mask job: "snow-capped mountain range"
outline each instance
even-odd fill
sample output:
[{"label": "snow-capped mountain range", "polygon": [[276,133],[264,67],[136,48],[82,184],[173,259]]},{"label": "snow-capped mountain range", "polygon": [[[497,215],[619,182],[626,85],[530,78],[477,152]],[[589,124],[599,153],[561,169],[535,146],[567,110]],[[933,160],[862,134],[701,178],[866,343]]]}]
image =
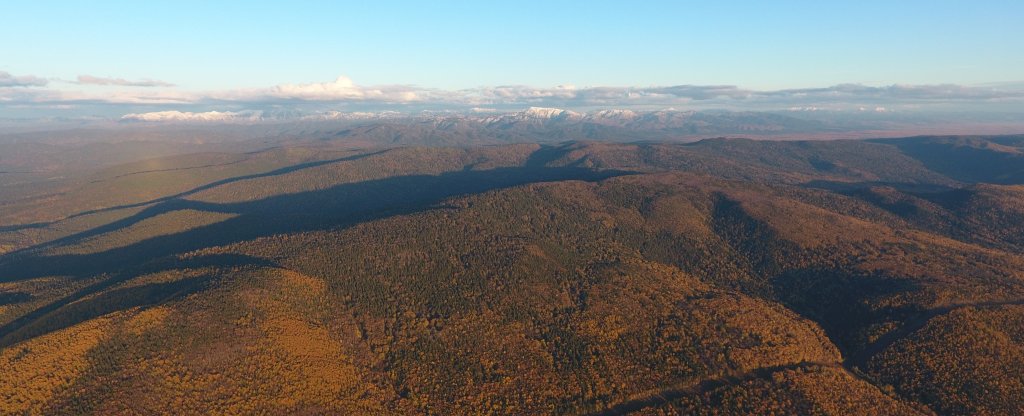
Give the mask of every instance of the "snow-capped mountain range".
[{"label": "snow-capped mountain range", "polygon": [[[449,111],[441,112],[402,113],[394,111],[372,112],[352,112],[330,111],[308,114],[276,111],[272,112],[257,110],[193,112],[167,111],[126,114],[119,119],[125,122],[195,122],[199,123],[220,122],[236,122],[240,123],[259,122],[303,121],[351,121],[408,119],[413,120],[449,120],[454,119],[475,121],[487,125],[505,123],[555,120],[620,124],[631,122],[640,118],[642,113],[630,110],[616,109],[595,111],[586,113],[556,108],[530,107],[520,111],[501,113],[490,111],[474,111],[463,113]],[[684,114],[694,114],[690,111],[682,111],[666,110],[658,113],[670,112]]]},{"label": "snow-capped mountain range", "polygon": [[683,111],[671,109],[654,111],[639,111],[624,109],[608,109],[585,112],[554,108],[532,107],[523,110],[504,113],[484,111],[456,112],[451,111],[433,112],[426,111],[412,114],[396,112],[352,112],[330,111],[308,114],[291,111],[184,112],[174,111],[128,114],[121,118],[121,122],[155,124],[240,125],[263,126],[267,129],[313,131],[336,139],[343,138],[372,143],[437,144],[492,143],[527,141],[592,140],[646,140],[654,138],[694,138],[724,135],[756,135],[817,132],[827,131],[831,128],[818,121],[801,119],[773,113],[714,111]]}]

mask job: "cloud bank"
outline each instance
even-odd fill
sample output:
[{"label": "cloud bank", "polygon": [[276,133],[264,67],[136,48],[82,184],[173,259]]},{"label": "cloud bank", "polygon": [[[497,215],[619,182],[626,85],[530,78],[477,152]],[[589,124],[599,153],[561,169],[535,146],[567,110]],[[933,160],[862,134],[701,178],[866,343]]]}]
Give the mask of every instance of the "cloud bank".
[{"label": "cloud bank", "polygon": [[0,71],[0,88],[7,87],[27,87],[44,86],[48,84],[48,80],[33,76],[15,76],[7,72]]},{"label": "cloud bank", "polygon": [[400,86],[364,87],[356,85],[352,80],[344,76],[340,76],[332,82],[303,84],[289,84],[279,85],[271,88],[261,97],[258,91],[255,97],[248,97],[252,99],[276,99],[322,101],[373,101],[399,103],[415,102],[422,99],[421,95],[422,91],[414,87]]},{"label": "cloud bank", "polygon": [[176,85],[162,81],[145,79],[138,81],[129,81],[122,78],[107,78],[88,75],[78,75],[76,84],[87,85],[103,85],[118,86],[141,87],[173,87]]},{"label": "cloud bank", "polygon": [[[450,90],[428,88],[412,85],[387,85],[363,86],[342,75],[332,81],[298,84],[282,84],[263,88],[192,91],[179,88],[168,82],[152,80],[133,81],[84,75],[69,83],[49,83],[46,79],[29,75],[16,76],[0,71],[0,118],[5,106],[49,106],[74,104],[84,107],[146,106],[145,111],[125,111],[119,114],[130,116],[146,113],[155,113],[168,117],[192,117],[185,114],[228,114],[246,110],[294,108],[300,110],[345,109],[349,111],[397,111],[447,110],[473,112],[483,108],[495,111],[533,106],[579,109],[612,108],[652,108],[766,110],[809,109],[821,110],[896,109],[930,109],[1016,112],[1024,110],[1024,87],[1020,84],[996,84],[981,86],[945,85],[906,85],[870,86],[858,84],[843,84],[818,88],[758,90],[731,85],[706,85],[579,87],[570,85],[542,88],[520,85],[509,85]],[[74,88],[82,85],[101,86],[100,90]]]}]

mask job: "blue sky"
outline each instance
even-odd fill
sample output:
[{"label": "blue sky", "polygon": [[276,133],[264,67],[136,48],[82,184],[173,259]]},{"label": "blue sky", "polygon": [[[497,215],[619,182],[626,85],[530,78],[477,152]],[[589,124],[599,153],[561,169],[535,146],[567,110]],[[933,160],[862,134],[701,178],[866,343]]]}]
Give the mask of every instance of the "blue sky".
[{"label": "blue sky", "polygon": [[[577,88],[728,85],[751,91],[775,91],[859,84],[869,86],[954,84],[974,87],[1019,88],[1024,78],[1024,2],[1018,1],[689,1],[610,2],[606,1],[482,1],[242,2],[180,1],[10,2],[2,6],[0,34],[0,89],[5,85],[3,79],[43,79],[48,83],[14,89],[8,80],[6,95],[0,90],[0,102],[77,103],[103,101],[104,96],[159,95],[169,105],[226,100],[234,107],[252,95],[267,97],[266,88],[330,83],[342,75],[359,87],[384,86],[453,91],[511,85],[544,88],[569,85]],[[366,101],[368,97],[342,94],[341,98]],[[81,82],[80,76],[115,82]],[[393,95],[383,94],[383,101],[395,102]]]}]

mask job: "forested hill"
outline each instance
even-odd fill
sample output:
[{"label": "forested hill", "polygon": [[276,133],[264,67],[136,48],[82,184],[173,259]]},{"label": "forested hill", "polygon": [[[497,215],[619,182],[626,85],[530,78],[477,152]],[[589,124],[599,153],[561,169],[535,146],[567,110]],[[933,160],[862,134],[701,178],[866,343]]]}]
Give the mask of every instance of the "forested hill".
[{"label": "forested hill", "polygon": [[346,141],[289,142],[263,149],[197,148],[199,152],[76,167],[75,175],[0,174],[0,373],[0,414],[833,414],[1024,414],[1024,192],[1024,136],[960,136],[870,140],[792,141],[713,139],[691,143],[578,141],[453,147],[356,146]]}]

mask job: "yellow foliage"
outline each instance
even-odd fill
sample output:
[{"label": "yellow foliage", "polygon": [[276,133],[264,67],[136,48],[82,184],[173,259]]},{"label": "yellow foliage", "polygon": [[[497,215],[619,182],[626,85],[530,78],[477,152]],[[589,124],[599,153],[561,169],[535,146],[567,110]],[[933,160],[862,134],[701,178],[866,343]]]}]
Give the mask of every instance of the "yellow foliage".
[{"label": "yellow foliage", "polygon": [[167,317],[171,313],[171,309],[166,307],[161,306],[142,310],[126,322],[127,329],[133,334],[137,336],[148,330],[158,327]]},{"label": "yellow foliage", "polygon": [[87,369],[89,364],[85,357],[88,351],[101,342],[111,325],[112,315],[108,315],[26,341],[0,350],[0,413],[9,414],[28,412],[37,415],[56,393],[70,385]]}]

